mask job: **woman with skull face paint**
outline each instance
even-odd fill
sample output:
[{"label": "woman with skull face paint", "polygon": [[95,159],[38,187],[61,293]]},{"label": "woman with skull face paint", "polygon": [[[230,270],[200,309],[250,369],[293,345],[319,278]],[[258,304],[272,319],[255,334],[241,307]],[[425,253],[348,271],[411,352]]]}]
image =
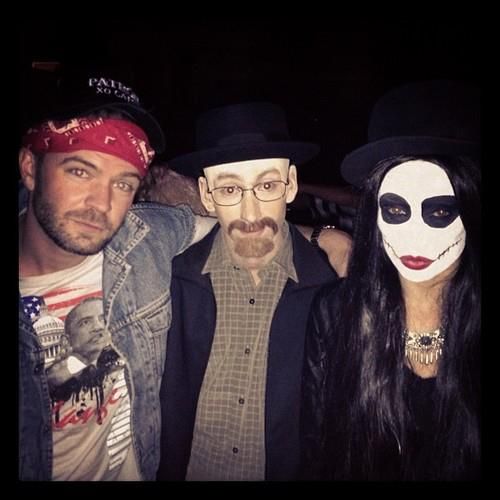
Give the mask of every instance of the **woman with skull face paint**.
[{"label": "woman with skull face paint", "polygon": [[408,85],[389,92],[376,105],[371,116],[368,144],[345,157],[341,170],[345,179],[364,189],[358,212],[348,276],[339,284],[324,287],[313,302],[306,341],[302,414],[302,472],[305,479],[374,480],[468,480],[480,478],[480,333],[481,329],[480,234],[479,97],[473,89],[457,82],[434,81]]}]

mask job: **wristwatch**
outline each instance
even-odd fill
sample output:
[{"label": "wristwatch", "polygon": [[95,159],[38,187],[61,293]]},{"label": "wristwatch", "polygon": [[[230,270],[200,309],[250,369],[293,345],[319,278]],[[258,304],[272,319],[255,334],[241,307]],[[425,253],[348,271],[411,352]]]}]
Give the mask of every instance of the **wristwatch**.
[{"label": "wristwatch", "polygon": [[313,246],[319,246],[318,243],[318,239],[321,233],[324,229],[333,229],[336,227],[333,225],[317,225],[319,226],[315,226],[313,230],[311,235],[310,242]]}]

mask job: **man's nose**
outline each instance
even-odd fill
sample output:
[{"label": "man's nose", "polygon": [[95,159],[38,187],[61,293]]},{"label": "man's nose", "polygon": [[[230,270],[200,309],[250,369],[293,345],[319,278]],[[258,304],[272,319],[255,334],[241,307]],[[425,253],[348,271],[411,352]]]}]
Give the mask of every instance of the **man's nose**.
[{"label": "man's nose", "polygon": [[112,194],[111,190],[113,189],[106,183],[94,183],[91,191],[88,195],[86,201],[87,205],[93,208],[102,213],[106,213],[110,211],[111,207]]},{"label": "man's nose", "polygon": [[261,217],[260,201],[255,197],[253,190],[244,190],[242,198],[240,205],[241,215],[241,220],[246,220],[250,222],[254,222],[260,219]]}]

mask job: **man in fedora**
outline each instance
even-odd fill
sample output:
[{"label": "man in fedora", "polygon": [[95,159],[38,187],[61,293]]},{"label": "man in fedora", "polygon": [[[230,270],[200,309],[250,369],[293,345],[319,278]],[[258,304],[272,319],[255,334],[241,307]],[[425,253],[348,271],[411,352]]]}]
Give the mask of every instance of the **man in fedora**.
[{"label": "man in fedora", "polygon": [[297,164],[304,163],[318,153],[317,145],[290,140],[283,110],[271,103],[246,103],[209,110],[198,119],[196,135],[197,150],[169,162],[173,169],[197,178],[202,201],[208,212],[216,214],[219,223],[207,237],[174,260],[172,291],[173,322],[168,336],[168,353],[161,392],[162,410],[162,448],[158,479],[197,480],[289,480],[295,478],[299,459],[299,407],[304,337],[310,302],[320,285],[338,278],[337,274],[297,229],[285,221],[286,206],[297,194]]}]

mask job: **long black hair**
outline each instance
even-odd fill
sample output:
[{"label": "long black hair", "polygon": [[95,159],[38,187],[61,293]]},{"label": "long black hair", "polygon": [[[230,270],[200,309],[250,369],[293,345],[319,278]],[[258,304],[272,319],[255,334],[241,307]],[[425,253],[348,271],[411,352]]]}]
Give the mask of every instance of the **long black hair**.
[{"label": "long black hair", "polygon": [[[456,272],[444,289],[441,322],[446,338],[435,384],[431,464],[427,464],[431,479],[465,479],[478,473],[480,460],[480,356],[481,308],[480,247],[480,169],[473,160],[463,157],[417,157],[402,156],[381,162],[366,180],[356,220],[353,245],[347,277],[331,307],[335,329],[330,346],[336,353],[327,371],[327,409],[331,414],[327,421],[331,423],[326,432],[326,447],[338,458],[329,465],[330,477],[340,479],[382,479],[393,465],[397,468],[396,478],[414,479],[411,447],[409,440],[414,424],[413,415],[407,399],[412,374],[405,366],[403,331],[405,327],[405,309],[397,271],[386,255],[377,223],[378,193],[381,182],[390,169],[407,160],[422,159],[434,163],[444,169],[452,183],[466,233],[466,243]],[[397,464],[390,464],[395,455]]]}]

